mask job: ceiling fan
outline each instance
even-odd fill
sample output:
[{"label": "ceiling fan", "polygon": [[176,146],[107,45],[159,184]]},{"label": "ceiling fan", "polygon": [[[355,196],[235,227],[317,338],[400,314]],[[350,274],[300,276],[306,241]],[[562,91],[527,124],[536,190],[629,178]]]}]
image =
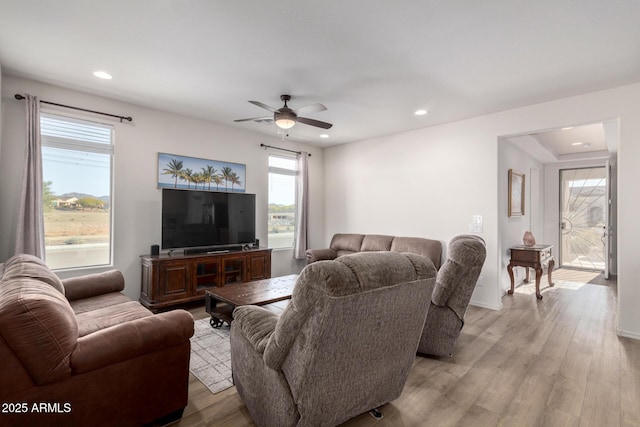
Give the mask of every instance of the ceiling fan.
[{"label": "ceiling fan", "polygon": [[291,95],[281,95],[280,98],[284,102],[284,106],[279,109],[274,108],[258,101],[248,101],[251,103],[272,112],[273,116],[258,117],[234,120],[234,122],[254,121],[261,122],[273,120],[277,126],[283,129],[289,129],[294,126],[297,122],[325,129],[330,129],[332,124],[325,122],[299,116],[300,113],[309,114],[324,111],[328,108],[319,103],[310,105],[293,110],[287,106],[287,102],[291,99]]}]

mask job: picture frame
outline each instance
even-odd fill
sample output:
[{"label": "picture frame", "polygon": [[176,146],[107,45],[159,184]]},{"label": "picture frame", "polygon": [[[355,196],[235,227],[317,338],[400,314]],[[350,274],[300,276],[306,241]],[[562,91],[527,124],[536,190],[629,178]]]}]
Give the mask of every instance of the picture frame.
[{"label": "picture frame", "polygon": [[157,188],[173,188],[190,190],[211,191],[240,192],[244,193],[246,189],[246,165],[237,163],[191,157],[158,152],[158,179]]},{"label": "picture frame", "polygon": [[509,169],[508,174],[508,217],[524,216],[525,212],[525,174],[516,171],[512,169]]}]

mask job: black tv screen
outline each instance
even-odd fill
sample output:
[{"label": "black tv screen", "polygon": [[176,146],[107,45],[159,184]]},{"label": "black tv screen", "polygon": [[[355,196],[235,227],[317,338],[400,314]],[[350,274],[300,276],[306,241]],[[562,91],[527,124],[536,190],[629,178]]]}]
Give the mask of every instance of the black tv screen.
[{"label": "black tv screen", "polygon": [[201,191],[194,190],[168,189],[164,188],[162,192],[162,249],[168,249],[233,245],[253,243],[255,239],[255,194]]}]

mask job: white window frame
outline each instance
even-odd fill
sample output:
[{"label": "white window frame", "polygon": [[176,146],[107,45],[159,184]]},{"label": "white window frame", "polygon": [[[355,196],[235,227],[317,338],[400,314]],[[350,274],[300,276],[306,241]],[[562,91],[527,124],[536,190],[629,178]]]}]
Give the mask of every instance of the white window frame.
[{"label": "white window frame", "polygon": [[106,128],[110,130],[110,144],[95,142],[78,140],[48,135],[43,135],[41,130],[41,146],[55,148],[109,155],[109,235],[109,258],[107,263],[58,268],[51,268],[55,271],[68,271],[83,270],[95,268],[113,267],[114,251],[114,184],[115,128],[112,124],[75,117],[71,115],[61,114],[56,111],[52,112],[42,110],[40,116],[53,118],[59,120],[75,123],[83,124]]}]

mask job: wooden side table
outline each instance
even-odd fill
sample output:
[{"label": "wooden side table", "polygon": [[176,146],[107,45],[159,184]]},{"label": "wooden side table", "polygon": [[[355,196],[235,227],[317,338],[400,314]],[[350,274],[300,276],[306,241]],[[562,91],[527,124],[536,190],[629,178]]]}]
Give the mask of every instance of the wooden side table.
[{"label": "wooden side table", "polygon": [[526,275],[525,282],[529,282],[529,268],[533,268],[536,273],[536,296],[538,300],[543,298],[540,292],[540,283],[543,272],[543,267],[547,265],[548,271],[548,282],[550,287],[554,286],[552,279],[552,273],[555,263],[552,253],[553,245],[538,244],[532,246],[518,245],[510,248],[511,255],[510,262],[507,268],[511,283],[511,287],[508,291],[509,296],[514,293],[514,280],[513,267],[518,266],[525,267],[526,271]]}]

